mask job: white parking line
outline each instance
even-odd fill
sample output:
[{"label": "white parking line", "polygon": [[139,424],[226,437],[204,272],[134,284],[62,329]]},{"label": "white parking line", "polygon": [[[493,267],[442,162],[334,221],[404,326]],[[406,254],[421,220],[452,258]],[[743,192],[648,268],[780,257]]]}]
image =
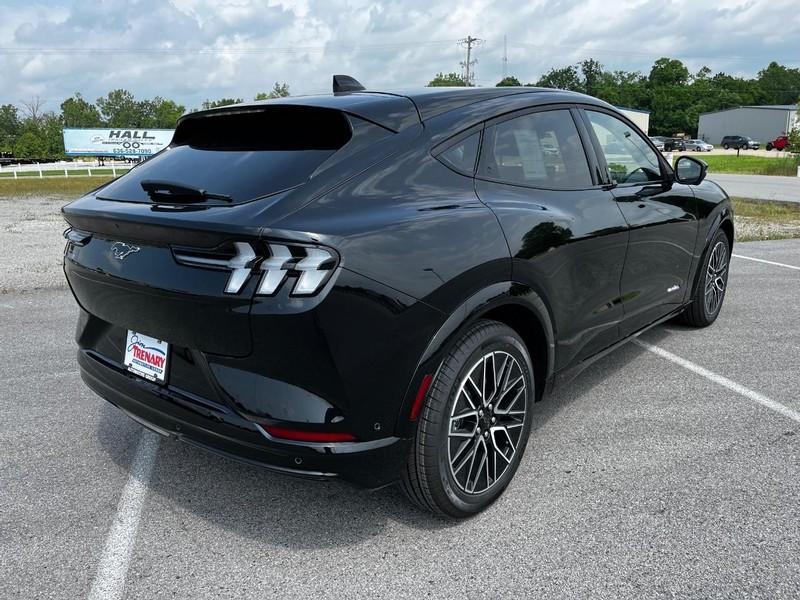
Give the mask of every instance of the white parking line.
[{"label": "white parking line", "polygon": [[116,515],[110,530],[95,578],[88,596],[89,600],[114,600],[122,597],[126,577],[130,560],[135,543],[137,530],[150,477],[157,453],[160,437],[150,432],[143,431],[129,471],[129,476],[118,505]]},{"label": "white parking line", "polygon": [[777,262],[740,255],[734,253],[732,255],[733,257],[773,265],[795,270],[800,270],[800,267]]},{"label": "white parking line", "polygon": [[729,389],[763,406],[795,421],[800,423],[800,413],[780,403],[735,382],[665,350],[659,347],[644,342],[635,338],[634,342],[650,352],[668,360],[711,381]]}]

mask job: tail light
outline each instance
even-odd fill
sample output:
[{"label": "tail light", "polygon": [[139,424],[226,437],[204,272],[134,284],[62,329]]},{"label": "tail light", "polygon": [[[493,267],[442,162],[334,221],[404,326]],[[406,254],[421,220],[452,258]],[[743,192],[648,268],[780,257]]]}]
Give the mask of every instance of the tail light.
[{"label": "tail light", "polygon": [[307,296],[315,294],[324,286],[337,264],[337,260],[332,251],[321,247],[294,247],[273,243],[268,243],[270,256],[261,262],[260,268],[264,275],[257,291],[258,295],[274,295],[286,279],[297,275],[297,279],[290,294],[294,296]]},{"label": "tail light", "polygon": [[235,294],[239,293],[251,274],[252,266],[258,257],[249,243],[236,242],[212,249],[201,249],[176,247],[172,248],[174,258],[178,263],[190,266],[231,270],[230,276],[224,290],[228,294]]},{"label": "tail light", "polygon": [[325,286],[338,264],[338,258],[334,251],[318,246],[304,246],[271,242],[263,245],[243,242],[235,242],[211,249],[172,247],[173,255],[178,263],[190,266],[228,270],[230,274],[224,290],[226,294],[239,294],[252,274],[261,277],[255,295],[270,296],[276,294],[287,279],[294,279],[294,284],[290,292],[290,296],[311,296],[319,292]]}]

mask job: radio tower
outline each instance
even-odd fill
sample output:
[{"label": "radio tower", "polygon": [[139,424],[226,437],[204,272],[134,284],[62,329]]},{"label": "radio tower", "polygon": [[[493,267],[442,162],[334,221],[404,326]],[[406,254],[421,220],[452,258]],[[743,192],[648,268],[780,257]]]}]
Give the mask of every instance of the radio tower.
[{"label": "radio tower", "polygon": [[507,41],[507,37],[504,33],[504,50],[502,62],[503,64],[503,79],[507,78],[508,72]]},{"label": "radio tower", "polygon": [[484,40],[468,36],[469,37],[459,40],[458,42],[461,46],[466,48],[466,61],[459,63],[464,69],[465,74],[464,81],[467,86],[473,86],[474,72],[472,68],[477,62],[477,60],[471,58],[472,48],[481,44]]}]

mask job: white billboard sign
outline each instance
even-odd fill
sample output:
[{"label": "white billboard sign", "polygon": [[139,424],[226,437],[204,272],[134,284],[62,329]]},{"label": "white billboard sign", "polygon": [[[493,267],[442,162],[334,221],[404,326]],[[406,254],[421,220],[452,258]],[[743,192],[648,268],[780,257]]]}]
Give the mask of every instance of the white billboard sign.
[{"label": "white billboard sign", "polygon": [[64,129],[63,134],[65,153],[69,156],[111,156],[142,157],[151,156],[170,144],[175,130],[155,129]]}]

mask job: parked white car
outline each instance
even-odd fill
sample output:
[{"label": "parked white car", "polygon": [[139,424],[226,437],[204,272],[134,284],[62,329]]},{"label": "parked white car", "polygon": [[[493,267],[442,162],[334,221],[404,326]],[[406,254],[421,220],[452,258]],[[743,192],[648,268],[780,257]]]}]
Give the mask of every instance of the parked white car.
[{"label": "parked white car", "polygon": [[650,136],[650,139],[659,151],[664,152],[665,148],[664,138],[660,136]]},{"label": "parked white car", "polygon": [[707,151],[709,152],[714,149],[713,145],[699,139],[694,139],[685,141],[685,146],[687,151],[695,151],[702,152]]}]

